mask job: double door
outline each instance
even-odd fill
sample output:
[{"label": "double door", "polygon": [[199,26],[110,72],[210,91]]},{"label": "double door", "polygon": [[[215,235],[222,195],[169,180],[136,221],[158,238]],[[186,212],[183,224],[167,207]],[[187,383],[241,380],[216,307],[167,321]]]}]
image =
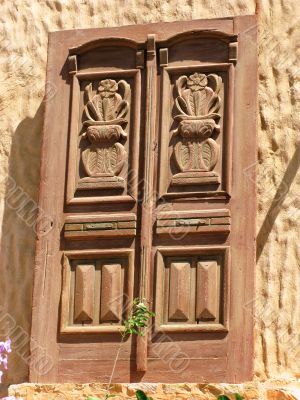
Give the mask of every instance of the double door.
[{"label": "double door", "polygon": [[[47,79],[55,83],[56,95],[46,103],[41,181],[40,208],[45,218],[39,218],[33,311],[31,381],[52,382],[108,382],[117,352],[119,356],[113,378],[115,382],[145,381],[157,382],[241,381],[251,378],[253,343],[253,303],[255,216],[255,188],[253,173],[256,156],[256,24],[255,17],[239,17],[231,19],[195,21],[81,31],[55,33],[50,38]],[[132,300],[140,297],[155,314],[143,337],[130,337],[120,345],[122,321],[128,317]]]}]

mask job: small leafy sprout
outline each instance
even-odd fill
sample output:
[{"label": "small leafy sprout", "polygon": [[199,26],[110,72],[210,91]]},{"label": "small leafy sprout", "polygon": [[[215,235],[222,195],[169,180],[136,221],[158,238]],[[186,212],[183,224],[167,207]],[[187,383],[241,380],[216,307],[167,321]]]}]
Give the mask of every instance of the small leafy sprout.
[{"label": "small leafy sprout", "polygon": [[128,319],[123,321],[124,328],[121,332],[122,337],[124,338],[129,335],[136,334],[134,335],[144,336],[144,330],[143,328],[147,327],[148,322],[151,318],[151,317],[155,316],[155,313],[151,312],[145,304],[143,300],[144,299],[136,298],[133,301],[131,311],[128,317]]},{"label": "small leafy sprout", "polygon": [[[136,396],[137,400],[153,400],[153,398],[152,397],[148,397],[142,390],[137,390],[136,392]],[[217,399],[218,400],[232,400],[226,395],[219,395]],[[236,400],[244,400],[244,399],[240,394],[236,393],[235,395],[234,393],[235,399]],[[101,400],[97,397],[90,396],[86,399],[89,400]],[[107,394],[104,399],[105,400],[109,398],[115,397],[115,395],[111,395]]]},{"label": "small leafy sprout", "polygon": [[141,390],[137,390],[136,393],[136,398],[139,400],[153,400],[153,398],[151,397],[147,397],[145,393]]},{"label": "small leafy sprout", "polygon": [[[134,334],[141,336],[144,336],[144,328],[147,327],[148,322],[156,313],[151,312],[145,304],[144,300],[136,297],[133,301],[130,313],[129,314],[128,319],[123,321],[123,328],[120,332],[122,338],[121,345],[126,336]],[[151,397],[147,397],[143,391],[139,390],[135,393],[138,400],[153,400]],[[114,367],[111,376],[110,382],[111,382],[115,367],[121,346],[116,357]],[[107,393],[104,398],[104,400],[117,396]],[[90,396],[86,400],[100,400],[98,397]],[[110,390],[110,386],[108,390]]]}]

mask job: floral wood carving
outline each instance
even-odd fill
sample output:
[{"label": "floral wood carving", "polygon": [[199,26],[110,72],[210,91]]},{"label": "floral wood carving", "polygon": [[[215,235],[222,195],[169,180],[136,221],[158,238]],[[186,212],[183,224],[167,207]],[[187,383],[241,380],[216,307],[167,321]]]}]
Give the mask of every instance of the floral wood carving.
[{"label": "floral wood carving", "polygon": [[223,78],[215,74],[205,74],[196,72],[189,76],[181,76],[176,82],[176,89],[178,96],[175,101],[176,110],[180,113],[175,116],[175,120],[179,122],[177,129],[173,131],[174,135],[181,135],[180,139],[174,147],[174,157],[176,165],[180,172],[172,177],[172,184],[179,185],[204,184],[215,184],[220,182],[218,174],[213,170],[219,159],[219,146],[211,136],[216,135],[221,131],[218,122],[221,116],[217,113],[221,105],[221,99],[219,95]]},{"label": "floral wood carving", "polygon": [[85,89],[85,97],[84,120],[83,124],[86,129],[82,137],[89,140],[90,144],[82,153],[82,160],[85,171],[88,176],[80,180],[79,185],[82,189],[93,187],[100,188],[124,188],[124,179],[117,176],[122,170],[127,154],[120,140],[125,140],[127,135],[123,128],[125,128],[128,122],[126,118],[129,108],[130,85],[123,80],[117,82],[111,78],[100,81],[96,95],[93,95],[92,86],[91,82]]}]

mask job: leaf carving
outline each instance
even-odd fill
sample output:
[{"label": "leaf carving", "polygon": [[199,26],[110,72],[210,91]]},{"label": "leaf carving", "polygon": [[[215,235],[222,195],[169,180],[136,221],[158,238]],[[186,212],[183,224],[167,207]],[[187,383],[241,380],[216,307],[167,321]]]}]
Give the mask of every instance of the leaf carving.
[{"label": "leaf carving", "polygon": [[[190,75],[183,75],[178,78],[176,82],[176,90],[178,95],[175,101],[175,106],[179,114],[174,117],[179,121],[178,127],[172,132],[181,134],[181,140],[177,142],[174,148],[174,155],[177,166],[181,172],[189,172],[193,173],[193,179],[197,179],[197,175],[199,172],[199,183],[206,172],[212,171],[218,161],[219,155],[219,146],[211,136],[220,132],[220,127],[218,123],[220,116],[218,112],[221,106],[220,92],[222,87],[222,78],[216,74],[208,74],[196,72]],[[186,175],[185,182],[190,178]]]},{"label": "leaf carving", "polygon": [[108,168],[107,168],[109,172],[113,173],[114,169],[115,170],[118,160],[118,152],[116,146],[114,146],[109,149],[109,155],[107,159],[108,163]]},{"label": "leaf carving", "polygon": [[207,171],[210,170],[211,160],[212,157],[211,148],[208,142],[205,142],[202,146],[202,159],[205,167]]},{"label": "leaf carving", "polygon": [[92,148],[87,148],[82,154],[82,158],[83,164],[85,168],[86,172],[88,176],[93,176],[95,173],[96,168],[97,170],[97,152],[95,148],[91,147]]},{"label": "leaf carving", "polygon": [[175,158],[178,168],[182,171],[190,170],[188,169],[190,168],[192,161],[192,155],[190,146],[186,143],[178,142],[175,148]]},{"label": "leaf carving", "polygon": [[[122,80],[118,82],[112,79],[105,79],[100,82],[97,90],[97,94],[93,96],[92,87],[92,83],[86,86],[85,91],[85,99],[86,105],[84,109],[84,116],[88,119],[84,122],[88,121],[115,122],[119,119],[123,118],[127,115],[129,107],[130,87],[126,81]],[[123,99],[118,91],[122,91]]]},{"label": "leaf carving", "polygon": [[108,177],[114,176],[120,173],[123,167],[127,154],[122,144],[117,141],[126,139],[127,135],[124,129],[127,123],[126,116],[129,110],[130,90],[130,85],[124,80],[116,81],[113,79],[104,79],[99,82],[96,94],[93,93],[92,82],[85,87],[84,94],[85,105],[83,113],[84,120],[83,124],[87,127],[82,137],[89,140],[90,144],[82,153],[82,160],[85,171],[89,177],[101,179],[102,176],[105,183]]},{"label": "leaf carving", "polygon": [[102,146],[97,148],[92,146],[88,148],[83,152],[82,157],[83,163],[86,171],[89,176],[94,177],[104,175],[115,175],[119,173],[124,165],[126,152],[124,148],[120,143],[117,143],[112,146]]},{"label": "leaf carving", "polygon": [[123,145],[119,143],[116,143],[115,146],[117,153],[117,161],[115,166],[114,169],[115,174],[119,174],[120,173],[125,161],[126,156],[126,152]]},{"label": "leaf carving", "polygon": [[196,115],[197,99],[196,100],[197,95],[196,94],[190,91],[186,90],[184,93],[184,95],[186,98],[186,99],[188,106],[188,114],[194,116]]},{"label": "leaf carving", "polygon": [[177,97],[177,99],[175,101],[176,106],[179,111],[183,114],[188,115],[188,107],[186,102],[183,97]]},{"label": "leaf carving", "polygon": [[219,145],[213,139],[209,138],[205,143],[205,145],[210,147],[210,161],[208,166],[208,170],[213,170],[213,169],[217,163],[219,158]]},{"label": "leaf carving", "polygon": [[[219,94],[222,84],[222,78],[215,74],[210,74],[208,75],[200,73],[194,73],[188,77],[184,75],[177,80],[176,85],[178,96],[175,101],[176,107],[181,116],[186,115],[188,116],[201,117],[215,113],[220,109],[221,101]],[[217,114],[216,117],[220,117]]]}]

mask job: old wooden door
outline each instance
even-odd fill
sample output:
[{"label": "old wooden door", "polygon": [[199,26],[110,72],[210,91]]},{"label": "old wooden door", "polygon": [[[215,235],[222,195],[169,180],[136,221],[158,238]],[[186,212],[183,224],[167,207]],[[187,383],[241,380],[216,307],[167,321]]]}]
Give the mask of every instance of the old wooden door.
[{"label": "old wooden door", "polygon": [[[30,380],[40,382],[108,382],[116,355],[120,349],[113,380],[117,382],[141,381],[160,382],[242,381],[252,378],[253,348],[253,301],[255,249],[255,186],[253,176],[256,158],[256,20],[254,16],[214,20],[203,20],[112,28],[58,32],[50,35],[47,80],[52,89],[47,98],[42,156],[40,203],[33,303]],[[143,297],[156,315],[144,338],[129,338],[120,346],[120,329],[133,297]]]}]

